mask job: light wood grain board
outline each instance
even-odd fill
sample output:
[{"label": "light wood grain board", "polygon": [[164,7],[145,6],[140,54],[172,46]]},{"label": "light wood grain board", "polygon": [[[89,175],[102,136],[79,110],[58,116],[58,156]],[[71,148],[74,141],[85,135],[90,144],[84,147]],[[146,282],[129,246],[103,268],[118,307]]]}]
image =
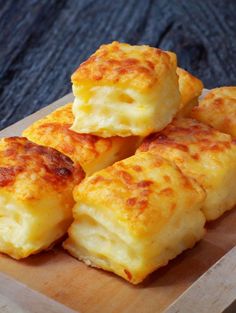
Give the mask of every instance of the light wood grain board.
[{"label": "light wood grain board", "polygon": [[218,220],[207,225],[208,231],[206,237],[192,249],[187,251],[169,263],[170,264],[154,273],[142,284],[135,287],[112,274],[99,270],[88,267],[70,256],[60,248],[56,248],[49,252],[45,252],[28,258],[26,260],[18,261],[13,260],[7,256],[1,255],[0,260],[0,270],[10,275],[18,280],[52,298],[82,313],[108,312],[141,313],[161,312],[165,309],[221,257],[236,244],[236,229],[235,225],[236,217],[236,210],[232,210]]},{"label": "light wood grain board", "polygon": [[[125,281],[112,274],[99,270],[88,267],[70,256],[59,246],[50,251],[39,254],[20,261],[16,261],[4,255],[0,255],[0,271],[9,275],[22,282],[32,288],[82,313],[108,312],[141,313],[161,312],[170,305],[207,270],[228,251],[236,245],[236,210],[234,209],[224,215],[216,221],[207,224],[207,233],[204,239],[192,249],[185,252],[169,263],[169,265],[155,272],[143,283],[137,286],[133,286]],[[14,125],[0,133],[0,136],[19,135],[22,129],[41,117],[53,110],[60,105],[72,100],[71,94],[37,113]]]},{"label": "light wood grain board", "polygon": [[225,313],[230,310],[232,313],[236,313],[236,246],[228,252],[205,273],[172,304],[164,313],[193,313],[197,312],[206,313],[212,312],[217,313]]}]

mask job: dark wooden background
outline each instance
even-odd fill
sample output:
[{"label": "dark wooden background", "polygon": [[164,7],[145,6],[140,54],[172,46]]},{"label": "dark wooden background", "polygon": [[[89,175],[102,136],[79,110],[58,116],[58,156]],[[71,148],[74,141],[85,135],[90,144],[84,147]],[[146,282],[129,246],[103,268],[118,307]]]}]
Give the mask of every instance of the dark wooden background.
[{"label": "dark wooden background", "polygon": [[59,98],[71,91],[70,76],[77,66],[102,44],[117,40],[135,44],[145,44],[175,51],[178,55],[180,65],[200,77],[208,88],[223,85],[236,85],[236,0],[110,0],[0,0],[0,128],[3,128]]}]

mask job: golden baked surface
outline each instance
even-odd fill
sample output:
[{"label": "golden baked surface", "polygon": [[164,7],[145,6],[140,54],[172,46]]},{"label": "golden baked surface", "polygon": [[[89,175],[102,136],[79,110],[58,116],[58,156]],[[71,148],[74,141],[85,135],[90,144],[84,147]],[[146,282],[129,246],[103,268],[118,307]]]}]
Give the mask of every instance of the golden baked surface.
[{"label": "golden baked surface", "polygon": [[199,102],[199,105],[194,108],[191,113],[191,117],[192,117],[204,123],[213,127],[218,130],[231,135],[231,136],[236,137],[236,87],[220,87],[222,88],[217,88],[210,91],[204,98],[204,99]]},{"label": "golden baked surface", "polygon": [[208,220],[215,219],[227,210],[231,209],[236,203],[235,183],[236,171],[236,145],[229,135],[221,133],[210,127],[192,119],[181,118],[176,119],[161,132],[153,134],[146,138],[136,153],[151,150],[165,158],[175,162],[186,175],[195,178],[199,183],[207,191],[207,197],[203,209],[204,213]]},{"label": "golden baked surface", "polygon": [[138,138],[134,137],[123,138],[117,137],[104,138],[89,134],[80,134],[73,131],[70,128],[74,118],[72,112],[72,103],[68,103],[67,105],[61,107],[45,117],[34,123],[23,132],[23,136],[36,143],[54,148],[71,158],[76,164],[80,164],[88,176],[89,175],[123,158],[130,156],[135,150]]},{"label": "golden baked surface", "polygon": [[74,203],[72,192],[74,185],[80,183],[84,176],[83,170],[78,166],[74,168],[73,163],[68,157],[51,148],[40,146],[33,143],[22,137],[11,137],[0,140],[0,246],[0,251],[8,254],[15,258],[21,258],[37,252],[48,247],[57,239],[64,235],[72,219],[72,207]]},{"label": "golden baked surface", "polygon": [[73,212],[75,220],[69,230],[69,239],[64,243],[64,247],[73,255],[91,265],[112,271],[133,283],[139,283],[151,272],[157,268],[164,265],[171,259],[185,249],[193,246],[195,242],[203,236],[205,219],[200,209],[205,196],[203,189],[193,180],[184,176],[182,172],[172,163],[150,152],[145,152],[116,163],[84,180],[74,191],[74,197],[77,202]]},{"label": "golden baked surface", "polygon": [[179,113],[179,116],[188,116],[191,111],[191,110],[198,102],[198,98],[201,94],[204,86],[203,85],[202,81],[185,70],[181,68],[177,67],[177,74],[179,78],[179,88],[181,96],[181,109]]},{"label": "golden baked surface", "polygon": [[116,135],[124,137],[132,135],[145,136],[156,130],[160,130],[168,124],[179,109],[180,103],[180,96],[178,88],[178,78],[176,72],[176,62],[173,54],[154,48],[147,46],[134,46],[122,43],[114,42],[110,44],[101,46],[89,59],[80,65],[80,66],[72,76],[73,92],[75,96],[75,100],[73,106],[73,112],[75,119],[71,129],[79,133],[89,133],[104,137],[110,137]]},{"label": "golden baked surface", "polygon": [[[47,188],[53,189],[59,192],[63,190],[68,184],[68,182],[80,182],[84,176],[82,168],[77,167],[75,171],[73,166],[73,162],[66,156],[53,149],[35,144],[22,137],[11,137],[2,139],[0,143],[0,187],[12,192],[15,191],[16,184],[20,188],[21,186],[23,192],[16,193],[14,196],[24,199],[30,199],[37,198],[40,193],[40,190]],[[37,175],[37,185],[28,186],[28,188],[24,188],[26,183],[28,184],[31,181],[35,181],[35,175]]]},{"label": "golden baked surface", "polygon": [[[179,190],[181,189],[186,194],[185,203],[189,206],[194,197],[201,198],[203,193],[200,187],[193,181],[184,176],[173,164],[156,155],[149,153],[143,153],[119,162],[97,173],[83,181],[79,186],[75,187],[74,194],[75,201],[85,203],[92,206],[99,207],[110,203],[110,205],[105,207],[104,210],[110,210],[116,215],[118,220],[126,218],[129,222],[129,226],[135,234],[142,236],[145,233],[152,232],[165,224],[173,213],[177,210],[180,199]],[[165,211],[160,210],[153,199],[159,199],[159,201],[165,204]],[[151,208],[149,200],[153,200]]]},{"label": "golden baked surface", "polygon": [[133,46],[125,43],[113,42],[113,43],[101,46],[88,60],[81,64],[79,68],[74,73],[71,78],[74,85],[87,84],[94,84],[99,85],[103,84],[120,86],[133,88],[143,92],[146,92],[156,84],[158,80],[169,67],[170,69],[170,56],[165,52],[159,49],[143,45],[144,46]]}]

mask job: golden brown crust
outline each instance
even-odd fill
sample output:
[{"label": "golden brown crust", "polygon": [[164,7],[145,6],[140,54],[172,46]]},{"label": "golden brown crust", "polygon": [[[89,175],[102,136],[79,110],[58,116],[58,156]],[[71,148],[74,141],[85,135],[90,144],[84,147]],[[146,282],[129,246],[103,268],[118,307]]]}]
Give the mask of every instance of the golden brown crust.
[{"label": "golden brown crust", "polygon": [[[38,144],[51,147],[70,157],[76,164],[81,164],[85,171],[97,161],[99,157],[106,156],[115,146],[120,147],[120,150],[126,150],[120,146],[122,146],[132,142],[136,142],[138,139],[134,137],[124,138],[116,136],[105,138],[99,137],[95,135],[77,133],[71,130],[70,128],[74,118],[72,112],[72,103],[68,103],[67,105],[61,107],[42,119],[36,122],[30,126],[23,132],[23,136],[27,137],[30,140]],[[128,148],[126,156],[124,152],[124,157],[128,156]]]},{"label": "golden brown crust", "polygon": [[150,150],[165,158],[174,162],[182,170],[184,174],[195,179],[206,191],[207,197],[202,208],[207,220],[212,220],[217,218],[226,211],[232,209],[236,203],[235,185],[236,169],[236,144],[228,134],[221,133],[214,129],[195,120],[183,118],[181,119],[176,119],[162,131],[147,137],[137,151],[137,153]]},{"label": "golden brown crust", "polygon": [[173,258],[184,250],[193,246],[204,234],[205,217],[201,211],[202,204],[205,199],[205,193],[201,186],[194,180],[184,175],[182,171],[172,162],[152,152],[140,152],[105,169],[96,173],[83,181],[79,186],[74,188],[74,198],[77,202],[73,210],[74,221],[68,231],[69,237],[63,245],[72,255],[90,265],[114,272],[134,284],[141,282],[147,275],[156,269],[167,264],[169,260]]},{"label": "golden brown crust", "polygon": [[201,152],[213,151],[214,152],[223,152],[231,147],[233,143],[228,135],[219,132],[214,129],[203,124],[195,120],[191,119],[186,119],[176,119],[170,124],[162,131],[151,135],[147,137],[139,148],[139,151],[146,151],[154,149],[161,149],[162,145],[163,147],[167,146],[175,148],[185,152],[191,153],[190,145],[195,145],[198,147],[197,152],[191,155],[195,158],[201,158]]},{"label": "golden brown crust", "polygon": [[30,185],[30,181],[34,181],[37,180],[37,183],[30,187],[26,193],[30,198],[37,197],[37,192],[41,189],[49,188],[59,192],[64,190],[67,185],[73,183],[78,183],[83,179],[84,175],[82,168],[78,166],[74,168],[72,160],[56,150],[48,147],[44,147],[33,143],[23,137],[11,137],[2,139],[0,143],[0,187],[13,192],[15,189],[15,184],[22,182],[22,189],[28,185]]},{"label": "golden brown crust", "polygon": [[45,121],[48,120],[48,122],[56,122],[67,125],[71,125],[73,123],[74,117],[72,111],[72,103],[67,103],[67,104],[60,107],[51,113],[43,119],[42,119],[37,122],[41,123],[41,121]]},{"label": "golden brown crust", "polygon": [[181,68],[178,67],[176,72],[179,77],[179,86],[181,97],[182,104],[182,108],[186,106],[189,102],[198,97],[201,95],[203,87],[204,87],[202,81],[185,70]]},{"label": "golden brown crust", "polygon": [[86,61],[80,65],[80,67],[76,70],[72,76],[72,83],[76,85],[82,84],[89,85],[93,84],[100,85],[104,84],[109,85],[113,85],[113,84],[125,86],[129,85],[132,88],[140,90],[147,90],[154,85],[165,70],[169,68],[172,62],[172,58],[165,51],[147,46],[132,46],[124,43],[114,42],[110,44],[103,45]]},{"label": "golden brown crust", "polygon": [[[81,161],[81,155],[83,152],[78,153],[78,148],[88,149],[92,155],[86,155],[89,157],[94,158],[99,155],[99,150],[98,152],[97,146],[98,140],[104,146],[104,150],[108,150],[112,144],[112,138],[102,139],[97,136],[88,134],[80,134],[70,130],[71,124],[66,124],[54,122],[46,122],[46,123],[39,125],[37,129],[37,134],[35,133],[33,134],[39,138],[34,140],[41,141],[43,144],[54,147],[54,148],[68,156],[76,162]],[[23,133],[28,137],[30,133]]]},{"label": "golden brown crust", "polygon": [[93,153],[94,157],[98,155],[100,151],[98,150],[97,143],[99,140],[101,145],[108,149],[111,146],[113,137],[111,138],[105,139],[94,135],[77,133],[69,129],[73,123],[74,117],[72,111],[72,103],[68,103],[67,105],[61,107],[50,114],[44,118],[36,122],[26,129],[23,133],[23,135],[31,140],[54,148],[70,157],[74,162],[79,162],[81,157],[81,153],[76,153],[78,149],[87,149]]},{"label": "golden brown crust", "polygon": [[204,123],[213,127],[218,130],[229,134],[234,137],[236,137],[236,87],[223,87],[214,89],[209,92],[204,98],[204,99],[199,102],[199,105],[194,108],[191,113],[191,117],[192,117]]},{"label": "golden brown crust", "polygon": [[[205,195],[201,187],[194,181],[187,177],[171,162],[166,160],[161,157],[150,152],[144,152],[116,163],[84,180],[79,186],[74,188],[74,199],[79,203],[83,203],[89,206],[98,208],[104,212],[112,210],[111,214],[116,216],[117,221],[125,222],[137,236],[141,236],[147,233],[151,233],[162,227],[175,212],[175,210],[181,210],[179,205],[181,197],[178,190],[185,191],[184,197],[190,208],[192,201],[203,199]],[[165,203],[165,212],[158,208],[157,202]]]}]

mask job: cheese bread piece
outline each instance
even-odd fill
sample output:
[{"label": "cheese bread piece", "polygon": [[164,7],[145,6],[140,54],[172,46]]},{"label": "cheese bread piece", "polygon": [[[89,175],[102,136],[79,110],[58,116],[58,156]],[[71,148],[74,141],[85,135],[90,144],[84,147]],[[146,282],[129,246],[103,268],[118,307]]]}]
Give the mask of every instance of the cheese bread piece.
[{"label": "cheese bread piece", "polygon": [[202,81],[185,70],[181,68],[177,67],[177,74],[179,78],[179,88],[181,96],[181,106],[178,115],[180,117],[188,116],[191,112],[192,108],[198,104],[198,98],[201,94],[204,86],[203,85]]},{"label": "cheese bread piece", "polygon": [[141,151],[152,151],[165,158],[174,162],[183,171],[185,175],[192,177],[206,190],[207,196],[203,208],[203,212],[208,220],[213,220],[217,218],[236,204],[236,194],[235,190],[236,176],[236,143],[232,141],[231,136],[219,132],[210,127],[191,119],[183,119],[176,119],[161,132],[151,135],[145,139],[143,143],[137,151],[138,154]]},{"label": "cheese bread piece", "polygon": [[15,137],[2,139],[0,142],[0,251],[7,254],[16,259],[23,258],[48,248],[57,240],[65,234],[72,221],[72,207],[74,203],[72,192],[74,185],[79,183],[84,176],[83,170],[78,167],[74,168],[73,163],[70,159],[54,149],[37,145],[29,141],[25,138]]},{"label": "cheese bread piece", "polygon": [[38,121],[33,124],[23,132],[23,136],[36,143],[54,148],[68,156],[76,163],[80,164],[88,176],[93,173],[112,164],[117,161],[132,155],[135,151],[139,138],[134,136],[124,138],[116,136],[117,137],[104,138],[88,134],[79,134],[71,130],[70,127],[73,122],[72,104],[70,103],[61,107],[50,114],[46,117]]},{"label": "cheese bread piece", "polygon": [[136,155],[114,164],[110,167],[96,173],[83,181],[80,186],[75,188],[74,195],[76,202],[73,212],[75,220],[69,230],[69,238],[65,241],[64,246],[72,255],[89,265],[113,272],[134,284],[141,282],[147,275],[156,269],[167,264],[169,260],[175,257],[184,250],[191,247],[203,237],[205,218],[200,209],[205,197],[205,192],[195,181],[187,177],[172,163],[160,157],[149,152],[145,152]]},{"label": "cheese bread piece", "polygon": [[213,127],[218,130],[223,132],[229,134],[235,138],[236,136],[236,87],[220,87],[222,88],[217,88],[210,91],[204,98],[204,99],[199,102],[199,106],[196,106],[192,111],[191,116],[196,119],[204,123]]},{"label": "cheese bread piece", "polygon": [[107,45],[102,45],[86,62],[82,63],[72,76],[73,90],[75,97],[73,108],[75,119],[71,129],[80,133],[89,133],[105,137],[117,135],[124,137],[125,136],[136,135],[145,136],[155,131],[162,129],[168,124],[179,109],[180,103],[180,96],[178,88],[178,78],[176,72],[176,63],[173,59],[173,54],[171,55],[161,50],[147,46],[133,46],[124,43],[114,42]]}]

